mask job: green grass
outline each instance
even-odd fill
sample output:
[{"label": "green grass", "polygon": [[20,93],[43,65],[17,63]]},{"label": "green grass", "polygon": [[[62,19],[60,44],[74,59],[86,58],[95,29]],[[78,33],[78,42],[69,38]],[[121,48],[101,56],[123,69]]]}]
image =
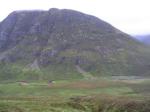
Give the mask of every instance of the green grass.
[{"label": "green grass", "polygon": [[[148,95],[144,96],[142,91],[137,91],[137,85],[146,86],[149,86],[149,81],[145,81],[138,83],[134,83],[134,85],[131,83],[111,80],[108,78],[100,78],[102,79],[98,79],[76,80],[64,80],[56,81],[50,85],[48,86],[47,82],[46,81],[40,82],[29,82],[28,85],[21,86],[18,82],[10,83],[1,83],[0,86],[0,112],[149,112],[150,102],[147,100],[150,98]],[[128,107],[126,106],[131,103],[135,105],[132,107]]]},{"label": "green grass", "polygon": [[102,81],[100,82],[96,80],[78,80],[74,81],[72,80],[71,82],[63,81],[57,81],[49,86],[48,85],[46,82],[41,83],[43,82],[28,83],[28,85],[22,86],[18,83],[14,83],[0,84],[0,96],[42,96],[57,95],[66,97],[73,96],[77,96],[93,94],[99,94],[99,93],[116,95],[128,93],[132,93],[132,89],[122,84],[120,85],[118,85],[114,82],[108,82]]}]

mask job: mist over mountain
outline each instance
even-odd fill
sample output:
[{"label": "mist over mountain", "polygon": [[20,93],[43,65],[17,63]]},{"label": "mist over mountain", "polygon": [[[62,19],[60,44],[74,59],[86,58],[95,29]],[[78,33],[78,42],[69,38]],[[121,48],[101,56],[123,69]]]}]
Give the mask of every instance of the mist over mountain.
[{"label": "mist over mountain", "polygon": [[141,43],[102,20],[96,17],[72,10],[64,9],[61,10],[53,8],[48,11],[14,11],[5,19],[0,23],[0,74],[1,80],[29,80],[60,79],[70,79],[90,77],[108,76],[117,75],[149,75],[150,72],[149,67],[150,56],[150,52],[149,48]]}]

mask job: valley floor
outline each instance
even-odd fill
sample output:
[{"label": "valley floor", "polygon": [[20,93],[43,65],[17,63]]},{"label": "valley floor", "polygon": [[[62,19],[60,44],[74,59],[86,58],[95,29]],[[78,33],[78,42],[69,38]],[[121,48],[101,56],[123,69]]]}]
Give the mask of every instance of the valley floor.
[{"label": "valley floor", "polygon": [[52,83],[44,82],[45,81],[39,82],[29,82],[23,85],[18,82],[8,83],[4,82],[0,84],[0,112],[150,112],[150,78],[132,77],[127,77],[123,76],[121,77],[105,77],[97,79],[72,80],[53,81]]}]

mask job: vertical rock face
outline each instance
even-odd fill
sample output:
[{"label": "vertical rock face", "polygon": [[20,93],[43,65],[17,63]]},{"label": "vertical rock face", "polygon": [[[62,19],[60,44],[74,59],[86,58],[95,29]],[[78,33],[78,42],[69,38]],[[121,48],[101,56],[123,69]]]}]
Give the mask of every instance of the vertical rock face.
[{"label": "vertical rock face", "polygon": [[149,73],[149,65],[148,61],[150,61],[149,55],[150,53],[147,47],[133,39],[128,35],[120,31],[109,24],[93,16],[89,15],[79,12],[65,9],[61,10],[53,8],[48,11],[15,11],[10,14],[7,18],[0,23],[0,63],[3,63],[4,68],[9,66],[10,68],[15,66],[18,70],[18,66],[21,72],[22,71],[30,66],[35,65],[35,60],[41,75],[40,77],[45,78],[50,77],[54,79],[81,78],[77,69],[76,70],[76,65],[81,67],[84,71],[88,72],[94,76],[109,75],[141,75]]}]

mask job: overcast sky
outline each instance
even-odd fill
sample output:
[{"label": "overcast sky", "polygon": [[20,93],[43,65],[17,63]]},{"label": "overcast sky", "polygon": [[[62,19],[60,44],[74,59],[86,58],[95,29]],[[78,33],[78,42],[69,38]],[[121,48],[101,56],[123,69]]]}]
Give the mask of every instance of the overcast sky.
[{"label": "overcast sky", "polygon": [[58,8],[62,9],[64,8],[68,9],[72,9],[76,10],[89,14],[96,16],[108,22],[119,29],[129,34],[136,35],[141,34],[145,34],[150,33],[150,0],[0,0],[0,21],[1,21],[11,12],[15,10],[25,10],[38,9],[42,9],[47,10],[51,8]]}]

